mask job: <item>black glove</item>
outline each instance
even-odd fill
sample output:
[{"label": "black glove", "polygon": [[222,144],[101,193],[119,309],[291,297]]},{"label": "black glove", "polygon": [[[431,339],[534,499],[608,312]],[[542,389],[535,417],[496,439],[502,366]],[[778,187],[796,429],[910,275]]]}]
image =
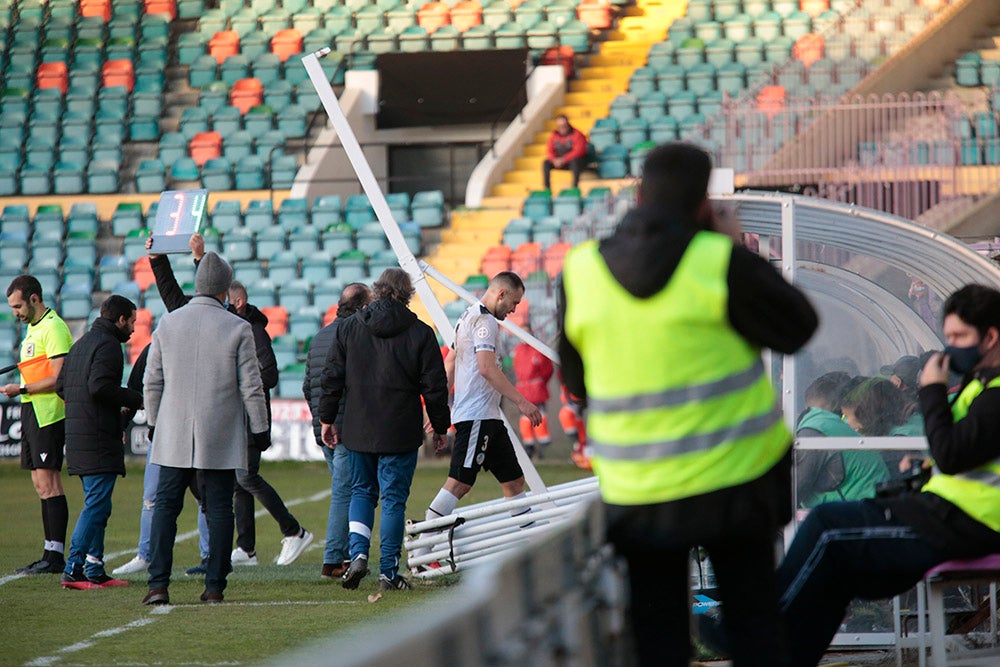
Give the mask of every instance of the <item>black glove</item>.
[{"label": "black glove", "polygon": [[261,451],[268,449],[271,445],[270,431],[266,431],[261,433],[251,433],[250,438],[250,444]]}]

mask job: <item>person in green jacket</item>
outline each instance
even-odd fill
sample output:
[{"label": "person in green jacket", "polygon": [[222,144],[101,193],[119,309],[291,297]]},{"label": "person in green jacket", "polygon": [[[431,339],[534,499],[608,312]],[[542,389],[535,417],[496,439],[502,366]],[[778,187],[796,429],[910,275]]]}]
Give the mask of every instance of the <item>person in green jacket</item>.
[{"label": "person in green jacket", "polygon": [[[798,506],[805,508],[811,508],[823,502],[842,500],[855,500],[874,497],[876,484],[887,479],[890,474],[879,452],[866,450],[798,450],[796,454],[796,487]],[[851,378],[844,372],[832,372],[820,376],[807,388],[805,396],[807,409],[797,422],[796,437],[859,437],[859,433],[841,417],[841,403]]]}]

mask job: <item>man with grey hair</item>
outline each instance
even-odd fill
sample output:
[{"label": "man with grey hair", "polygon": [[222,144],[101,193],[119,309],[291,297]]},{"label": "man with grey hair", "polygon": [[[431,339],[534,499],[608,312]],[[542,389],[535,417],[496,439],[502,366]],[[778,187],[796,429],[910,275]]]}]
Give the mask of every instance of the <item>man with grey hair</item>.
[{"label": "man with grey hair", "polygon": [[[381,497],[379,590],[404,590],[412,587],[398,572],[404,527],[406,502],[424,435],[422,397],[433,429],[435,446],[439,448],[451,423],[446,374],[433,330],[406,307],[415,291],[408,274],[400,268],[389,268],[373,283],[375,301],[356,315],[341,321],[326,361],[319,406],[322,440],[327,447],[346,446],[352,470],[352,492],[349,513],[349,537],[351,562],[342,579],[342,587],[355,590],[368,571],[368,558],[375,507]],[[343,394],[346,394],[342,430],[335,427]]]},{"label": "man with grey hair", "polygon": [[178,517],[183,507],[183,493],[198,470],[209,528],[210,548],[202,603],[221,603],[230,566],[230,553],[234,531],[233,496],[236,469],[246,469],[248,432],[253,442],[266,438],[268,425],[265,399],[250,325],[225,310],[224,303],[234,274],[228,263],[213,252],[207,252],[200,263],[195,278],[196,295],[185,307],[163,315],[153,334],[144,377],[144,399],[149,425],[155,429],[151,462],[161,466],[151,530],[151,557],[147,592],[143,604],[169,604],[169,587]]},{"label": "man with grey hair", "polygon": [[[346,571],[350,561],[348,543],[348,516],[351,494],[351,480],[347,449],[343,447],[331,447],[324,444],[321,434],[321,424],[319,416],[319,403],[322,392],[321,379],[324,367],[331,345],[335,342],[337,329],[343,321],[368,305],[372,297],[371,291],[365,283],[354,282],[344,287],[338,301],[336,318],[313,337],[310,344],[303,384],[303,394],[307,401],[312,415],[315,440],[322,449],[331,475],[331,496],[321,577],[327,579],[340,579]],[[344,397],[342,396],[334,425],[339,432],[342,428],[344,409]]]}]

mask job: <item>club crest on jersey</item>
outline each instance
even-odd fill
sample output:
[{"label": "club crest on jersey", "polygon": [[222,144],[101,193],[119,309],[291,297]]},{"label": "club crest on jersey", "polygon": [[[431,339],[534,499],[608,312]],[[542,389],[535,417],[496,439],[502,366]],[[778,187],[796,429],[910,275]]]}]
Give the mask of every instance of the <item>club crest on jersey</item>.
[{"label": "club crest on jersey", "polygon": [[489,335],[489,330],[486,326],[482,326],[476,330],[476,336],[481,339],[486,339]]}]

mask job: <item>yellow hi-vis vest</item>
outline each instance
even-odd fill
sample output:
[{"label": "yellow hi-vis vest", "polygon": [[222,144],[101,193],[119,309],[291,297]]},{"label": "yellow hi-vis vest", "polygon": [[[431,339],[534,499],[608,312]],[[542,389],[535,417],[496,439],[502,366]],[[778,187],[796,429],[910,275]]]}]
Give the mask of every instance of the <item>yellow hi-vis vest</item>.
[{"label": "yellow hi-vis vest", "polygon": [[613,277],[592,240],[570,251],[564,263],[563,278],[566,295],[565,334],[583,358],[588,402],[587,424],[588,444],[604,501],[618,505],[650,504],[686,498],[752,481],[771,469],[788,450],[792,439],[782,420],[759,354],[729,323],[727,273],[733,245],[728,237],[710,232],[698,232],[692,240],[671,279],[660,292],[644,300],[631,295]]},{"label": "yellow hi-vis vest", "polygon": [[[954,504],[971,517],[995,531],[1000,532],[1000,457],[970,471],[954,475],[943,474],[936,470],[922,491],[936,494]],[[986,388],[1000,387],[1000,376],[989,382],[985,387],[979,380],[972,380],[960,393],[952,404],[952,414],[955,421],[959,421],[967,415],[970,404]]]}]

